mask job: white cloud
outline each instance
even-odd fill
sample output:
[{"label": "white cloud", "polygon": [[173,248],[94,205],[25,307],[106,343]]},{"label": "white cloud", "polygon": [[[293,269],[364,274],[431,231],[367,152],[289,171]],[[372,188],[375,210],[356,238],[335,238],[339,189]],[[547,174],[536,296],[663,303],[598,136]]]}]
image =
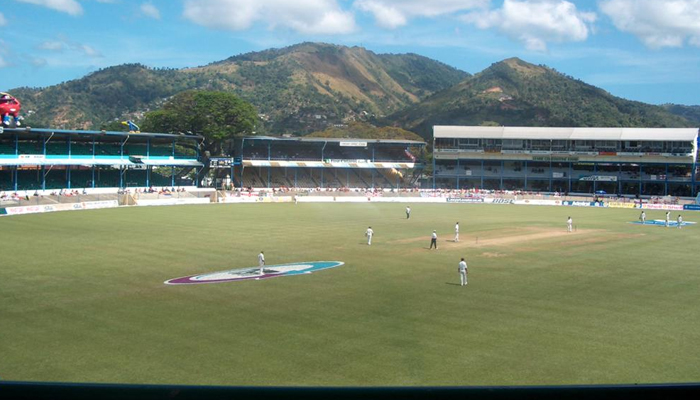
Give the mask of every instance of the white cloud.
[{"label": "white cloud", "polygon": [[86,55],[90,57],[95,58],[102,57],[102,54],[91,46],[83,44],[77,44],[73,46],[73,49]]},{"label": "white cloud", "polygon": [[482,29],[494,28],[508,36],[523,43],[528,50],[546,51],[548,41],[557,43],[586,40],[596,19],[596,13],[579,11],[573,3],[563,0],[505,0],[502,8],[483,12],[474,12],[463,16],[463,20],[473,24]]},{"label": "white cloud", "polygon": [[184,6],[184,16],[192,22],[210,28],[239,31],[250,28],[256,22],[266,23],[271,30],[278,27],[287,28],[306,34],[341,34],[353,32],[356,28],[353,14],[342,10],[336,0],[258,0],[254,1],[246,0],[186,0]]},{"label": "white cloud", "polygon": [[91,46],[85,44],[74,42],[62,37],[58,40],[46,41],[36,47],[40,50],[44,50],[54,52],[72,51],[93,58],[98,58],[103,57],[102,54]]},{"label": "white cloud", "polygon": [[472,10],[476,8],[486,8],[491,0],[389,0],[355,0],[354,7],[360,10],[371,13],[374,17],[378,25],[384,28],[391,29],[406,25],[410,18],[419,17],[433,17],[463,11]]},{"label": "white cloud", "polygon": [[62,12],[64,12],[74,16],[80,15],[84,12],[81,6],[76,0],[15,0],[17,1],[26,3],[33,4],[45,7]]},{"label": "white cloud", "polygon": [[692,45],[700,47],[700,0],[670,0],[666,1],[650,0],[604,0],[599,3],[601,11],[612,19],[614,25],[621,31],[630,33],[638,37],[646,46],[656,49],[664,47],[682,47],[686,41]]},{"label": "white cloud", "polygon": [[66,44],[64,42],[60,41],[48,41],[41,43],[38,47],[38,49],[42,50],[55,51],[61,51],[65,49],[66,48]]},{"label": "white cloud", "polygon": [[0,68],[2,68],[10,66],[10,63],[6,61],[5,57],[7,54],[9,46],[7,44],[4,40],[0,39]]},{"label": "white cloud", "polygon": [[161,19],[160,12],[153,4],[149,3],[145,3],[140,6],[140,8],[141,12],[146,16],[151,18],[158,19],[159,21],[160,17]]},{"label": "white cloud", "polygon": [[3,14],[1,12],[0,14],[0,27],[7,25],[7,21]]}]

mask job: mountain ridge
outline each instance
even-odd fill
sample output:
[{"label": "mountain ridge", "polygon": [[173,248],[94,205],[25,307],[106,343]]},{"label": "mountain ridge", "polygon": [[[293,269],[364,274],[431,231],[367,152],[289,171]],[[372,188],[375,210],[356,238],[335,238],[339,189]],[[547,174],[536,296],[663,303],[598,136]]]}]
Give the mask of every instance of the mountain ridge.
[{"label": "mountain ridge", "polygon": [[423,138],[428,138],[433,125],[495,125],[514,126],[615,127],[619,126],[642,127],[687,127],[692,125],[690,121],[672,113],[661,107],[616,97],[606,91],[542,65],[534,65],[514,57],[493,64],[484,70],[443,91],[437,93],[416,104],[399,111],[382,120],[383,123],[401,127],[419,133]]}]

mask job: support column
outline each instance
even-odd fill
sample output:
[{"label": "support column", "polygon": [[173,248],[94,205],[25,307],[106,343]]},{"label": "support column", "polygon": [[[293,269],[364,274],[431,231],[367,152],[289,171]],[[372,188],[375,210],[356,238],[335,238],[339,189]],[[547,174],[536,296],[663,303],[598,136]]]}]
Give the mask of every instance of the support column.
[{"label": "support column", "polygon": [[69,165],[66,166],[67,184],[67,188],[70,189],[72,188],[71,183],[71,166]]},{"label": "support column", "polygon": [[[173,166],[171,166],[171,188],[175,186],[175,167]],[[174,143],[173,145],[173,150],[174,148]]]},{"label": "support column", "polygon": [[665,170],[664,189],[664,196],[667,196],[668,194],[668,180],[669,166],[667,162],[665,165]]},{"label": "support column", "polygon": [[499,186],[500,190],[504,190],[503,183],[504,174],[505,164],[504,160],[501,160],[500,171],[500,184]]},{"label": "support column", "polygon": [[484,176],[485,172],[484,165],[484,160],[481,160],[481,178],[480,189],[483,190],[484,186]]},{"label": "support column", "polygon": [[523,167],[525,172],[524,183],[524,190],[528,190],[528,172],[529,174],[528,160],[525,160],[524,163],[524,167]]}]

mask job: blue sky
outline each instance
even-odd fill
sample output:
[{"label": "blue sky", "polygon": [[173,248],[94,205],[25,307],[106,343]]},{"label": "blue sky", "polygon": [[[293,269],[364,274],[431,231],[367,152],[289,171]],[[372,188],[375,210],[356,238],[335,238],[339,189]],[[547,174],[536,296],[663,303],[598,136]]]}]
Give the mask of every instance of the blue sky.
[{"label": "blue sky", "polygon": [[48,86],[79,78],[97,69],[120,64],[137,62],[153,67],[188,67],[208,64],[241,53],[291,45],[303,41],[319,41],[350,46],[362,46],[379,53],[418,53],[471,73],[477,72],[500,60],[515,56],[536,64],[544,64],[622,97],[654,104],[671,103],[700,105],[700,0],[568,0],[11,0],[1,0],[0,5],[0,92],[21,86]]}]

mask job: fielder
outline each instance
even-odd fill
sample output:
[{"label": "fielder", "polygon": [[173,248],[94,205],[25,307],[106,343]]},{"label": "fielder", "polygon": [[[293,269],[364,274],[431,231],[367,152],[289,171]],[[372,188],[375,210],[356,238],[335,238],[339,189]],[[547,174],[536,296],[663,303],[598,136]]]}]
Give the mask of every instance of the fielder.
[{"label": "fielder", "polygon": [[374,233],[370,225],[366,231],[365,236],[366,236],[368,240],[367,245],[371,245],[372,237]]},{"label": "fielder", "polygon": [[461,286],[466,286],[467,284],[467,265],[464,258],[462,256],[461,260],[458,265],[458,271],[460,275]]},{"label": "fielder", "polygon": [[670,211],[668,211],[666,212],[665,221],[665,227],[669,228],[670,218]]},{"label": "fielder", "polygon": [[641,223],[645,225],[646,217],[645,211],[642,211],[639,218]]},{"label": "fielder", "polygon": [[680,229],[681,229],[683,221],[682,216],[679,214],[677,218],[677,228]]},{"label": "fielder", "polygon": [[573,222],[571,217],[569,216],[567,220],[567,232],[570,233],[572,232],[572,226]]},{"label": "fielder", "polygon": [[435,230],[434,230],[431,237],[430,249],[432,250],[433,246],[434,246],[436,250],[438,249],[437,244],[437,235]]},{"label": "fielder", "polygon": [[406,218],[409,219],[410,217],[411,210],[410,206],[407,206],[406,209]]},{"label": "fielder", "polygon": [[455,229],[455,235],[454,242],[459,242],[459,222],[456,222]]},{"label": "fielder", "polygon": [[265,260],[263,251],[262,250],[258,256],[259,270],[259,275],[263,275],[263,271],[265,264]]}]

